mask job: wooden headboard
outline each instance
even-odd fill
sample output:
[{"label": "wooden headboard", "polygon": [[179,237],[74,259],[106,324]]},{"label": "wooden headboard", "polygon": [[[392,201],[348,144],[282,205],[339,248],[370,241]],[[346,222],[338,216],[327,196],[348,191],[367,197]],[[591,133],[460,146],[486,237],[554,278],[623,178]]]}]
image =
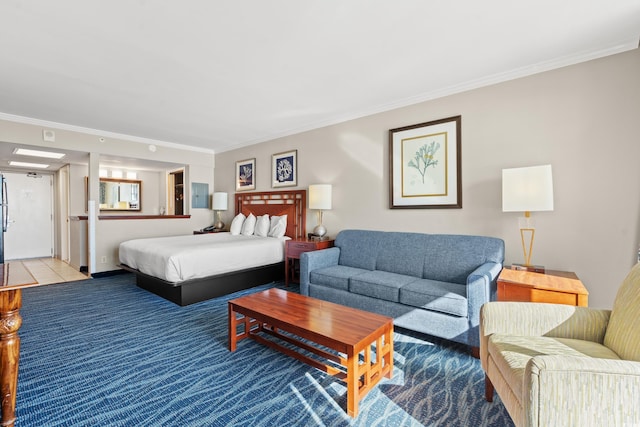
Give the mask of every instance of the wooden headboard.
[{"label": "wooden headboard", "polygon": [[306,190],[289,190],[287,191],[255,192],[244,192],[235,194],[235,215],[242,213],[247,217],[251,212],[255,217],[266,214],[272,216],[276,216],[287,215],[287,229],[285,235],[295,239],[302,239],[306,237]]}]

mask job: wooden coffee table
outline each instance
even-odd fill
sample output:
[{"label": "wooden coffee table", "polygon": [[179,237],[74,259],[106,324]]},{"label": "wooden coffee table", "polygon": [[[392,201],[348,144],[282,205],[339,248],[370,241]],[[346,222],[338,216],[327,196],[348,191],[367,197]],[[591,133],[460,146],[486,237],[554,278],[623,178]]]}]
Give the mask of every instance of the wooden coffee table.
[{"label": "wooden coffee table", "polygon": [[[235,352],[237,342],[248,337],[317,368],[346,382],[347,388],[347,415],[357,417],[359,401],[385,376],[391,379],[393,367],[393,323],[391,318],[274,288],[229,301],[229,350]],[[317,356],[312,357],[293,348],[282,346],[281,341],[294,345],[299,349]],[[322,346],[341,354],[333,353],[317,347]],[[280,342],[265,337],[265,335],[276,337]],[[326,359],[340,364],[327,364]]]}]

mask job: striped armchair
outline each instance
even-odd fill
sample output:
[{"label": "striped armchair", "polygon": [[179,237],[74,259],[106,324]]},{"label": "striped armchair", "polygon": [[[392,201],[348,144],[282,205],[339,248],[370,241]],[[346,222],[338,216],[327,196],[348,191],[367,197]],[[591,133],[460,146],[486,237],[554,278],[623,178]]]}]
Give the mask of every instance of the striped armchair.
[{"label": "striped armchair", "polygon": [[508,302],[490,302],[483,305],[480,315],[480,353],[482,366],[485,372],[485,399],[492,402],[494,387],[516,426],[581,426],[585,425],[614,426],[640,425],[640,263],[630,271],[619,290],[612,311],[552,304]]}]

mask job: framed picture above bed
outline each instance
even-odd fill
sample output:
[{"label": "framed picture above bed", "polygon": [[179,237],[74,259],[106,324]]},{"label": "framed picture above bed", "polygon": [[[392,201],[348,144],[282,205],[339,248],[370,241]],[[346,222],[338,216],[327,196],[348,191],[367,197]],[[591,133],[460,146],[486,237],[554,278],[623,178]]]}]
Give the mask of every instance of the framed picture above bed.
[{"label": "framed picture above bed", "polygon": [[293,186],[297,186],[297,150],[293,150],[285,152],[272,155],[272,187],[275,188]]},{"label": "framed picture above bed", "polygon": [[236,191],[255,190],[256,186],[255,180],[256,164],[256,160],[257,159],[253,158],[236,162],[235,174],[236,182]]}]

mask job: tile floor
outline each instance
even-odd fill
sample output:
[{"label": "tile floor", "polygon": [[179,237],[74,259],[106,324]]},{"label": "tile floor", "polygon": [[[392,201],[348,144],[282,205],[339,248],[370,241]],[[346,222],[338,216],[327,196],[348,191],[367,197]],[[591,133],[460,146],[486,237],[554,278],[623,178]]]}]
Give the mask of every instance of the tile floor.
[{"label": "tile floor", "polygon": [[50,284],[87,279],[88,275],[80,272],[65,262],[54,258],[33,258],[35,259],[15,260],[9,261],[9,263],[22,263],[25,267],[34,277],[40,284]]}]

